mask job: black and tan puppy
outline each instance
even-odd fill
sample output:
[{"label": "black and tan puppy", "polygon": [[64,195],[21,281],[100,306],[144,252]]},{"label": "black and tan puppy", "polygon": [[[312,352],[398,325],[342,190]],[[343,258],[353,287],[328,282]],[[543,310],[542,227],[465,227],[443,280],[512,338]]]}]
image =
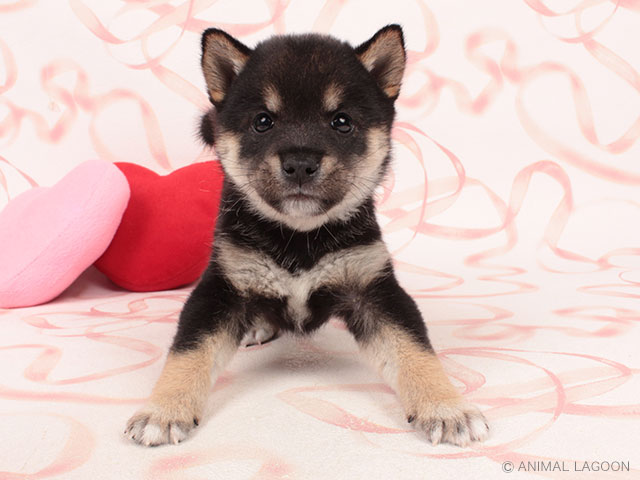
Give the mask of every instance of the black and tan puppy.
[{"label": "black and tan puppy", "polygon": [[398,283],[375,216],[372,194],[383,178],[390,162],[390,134],[406,59],[401,28],[393,24],[382,29],[357,49],[328,36],[312,35],[275,36],[252,50],[221,30],[209,29],[202,36],[202,66],[213,109],[202,118],[201,133],[204,140],[215,147],[225,173],[223,202],[216,228],[216,241],[209,266],[184,307],[166,364],[147,404],[130,419],[125,434],[145,446],[181,442],[198,423],[212,384],[245,338],[261,341],[284,331],[308,335],[334,316],[343,319],[364,353],[396,391],[410,423],[424,432],[433,443],[446,442],[461,445],[487,437],[488,429],[484,416],[473,406],[465,402],[447,378],[429,342],[424,322],[415,303]]}]

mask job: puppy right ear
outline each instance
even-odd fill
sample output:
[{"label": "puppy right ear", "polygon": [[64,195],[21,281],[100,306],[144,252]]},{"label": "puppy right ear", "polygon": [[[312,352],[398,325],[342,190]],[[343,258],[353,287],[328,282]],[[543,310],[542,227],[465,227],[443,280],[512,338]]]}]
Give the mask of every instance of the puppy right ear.
[{"label": "puppy right ear", "polygon": [[210,28],[205,31],[202,36],[202,54],[201,63],[209,95],[210,101],[217,106],[223,101],[231,84],[243,68],[250,55],[252,50],[233,37],[220,29]]}]

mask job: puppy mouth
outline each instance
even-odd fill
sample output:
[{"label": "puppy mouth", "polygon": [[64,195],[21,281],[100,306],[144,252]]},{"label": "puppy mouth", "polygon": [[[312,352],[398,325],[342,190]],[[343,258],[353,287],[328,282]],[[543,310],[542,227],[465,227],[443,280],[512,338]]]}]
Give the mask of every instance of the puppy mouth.
[{"label": "puppy mouth", "polygon": [[296,193],[285,195],[284,199],[286,200],[301,201],[318,201],[319,199],[317,196],[305,193],[297,192],[299,193]]},{"label": "puppy mouth", "polygon": [[317,215],[322,212],[322,201],[321,197],[309,193],[305,193],[301,191],[284,194],[281,198],[281,203],[280,203],[283,213],[294,216],[300,216]]}]

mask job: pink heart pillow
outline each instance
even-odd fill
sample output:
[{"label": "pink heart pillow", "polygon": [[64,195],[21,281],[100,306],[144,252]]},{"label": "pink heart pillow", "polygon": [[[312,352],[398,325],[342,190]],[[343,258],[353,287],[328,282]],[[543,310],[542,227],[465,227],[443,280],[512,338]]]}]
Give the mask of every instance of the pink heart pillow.
[{"label": "pink heart pillow", "polygon": [[102,161],[88,161],[78,166],[52,187],[36,187],[14,198],[0,213],[0,306],[5,308],[37,305],[49,301],[61,293],[107,249],[119,225],[130,196],[129,185],[124,175],[113,164]]}]

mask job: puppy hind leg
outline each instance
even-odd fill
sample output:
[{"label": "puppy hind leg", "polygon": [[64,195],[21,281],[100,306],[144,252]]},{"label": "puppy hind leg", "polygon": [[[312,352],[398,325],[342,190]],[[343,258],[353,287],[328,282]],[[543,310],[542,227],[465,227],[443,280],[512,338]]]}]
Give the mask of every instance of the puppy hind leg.
[{"label": "puppy hind leg", "polygon": [[240,343],[240,346],[247,347],[266,344],[278,338],[281,333],[279,329],[268,322],[264,320],[256,320],[249,328]]}]

